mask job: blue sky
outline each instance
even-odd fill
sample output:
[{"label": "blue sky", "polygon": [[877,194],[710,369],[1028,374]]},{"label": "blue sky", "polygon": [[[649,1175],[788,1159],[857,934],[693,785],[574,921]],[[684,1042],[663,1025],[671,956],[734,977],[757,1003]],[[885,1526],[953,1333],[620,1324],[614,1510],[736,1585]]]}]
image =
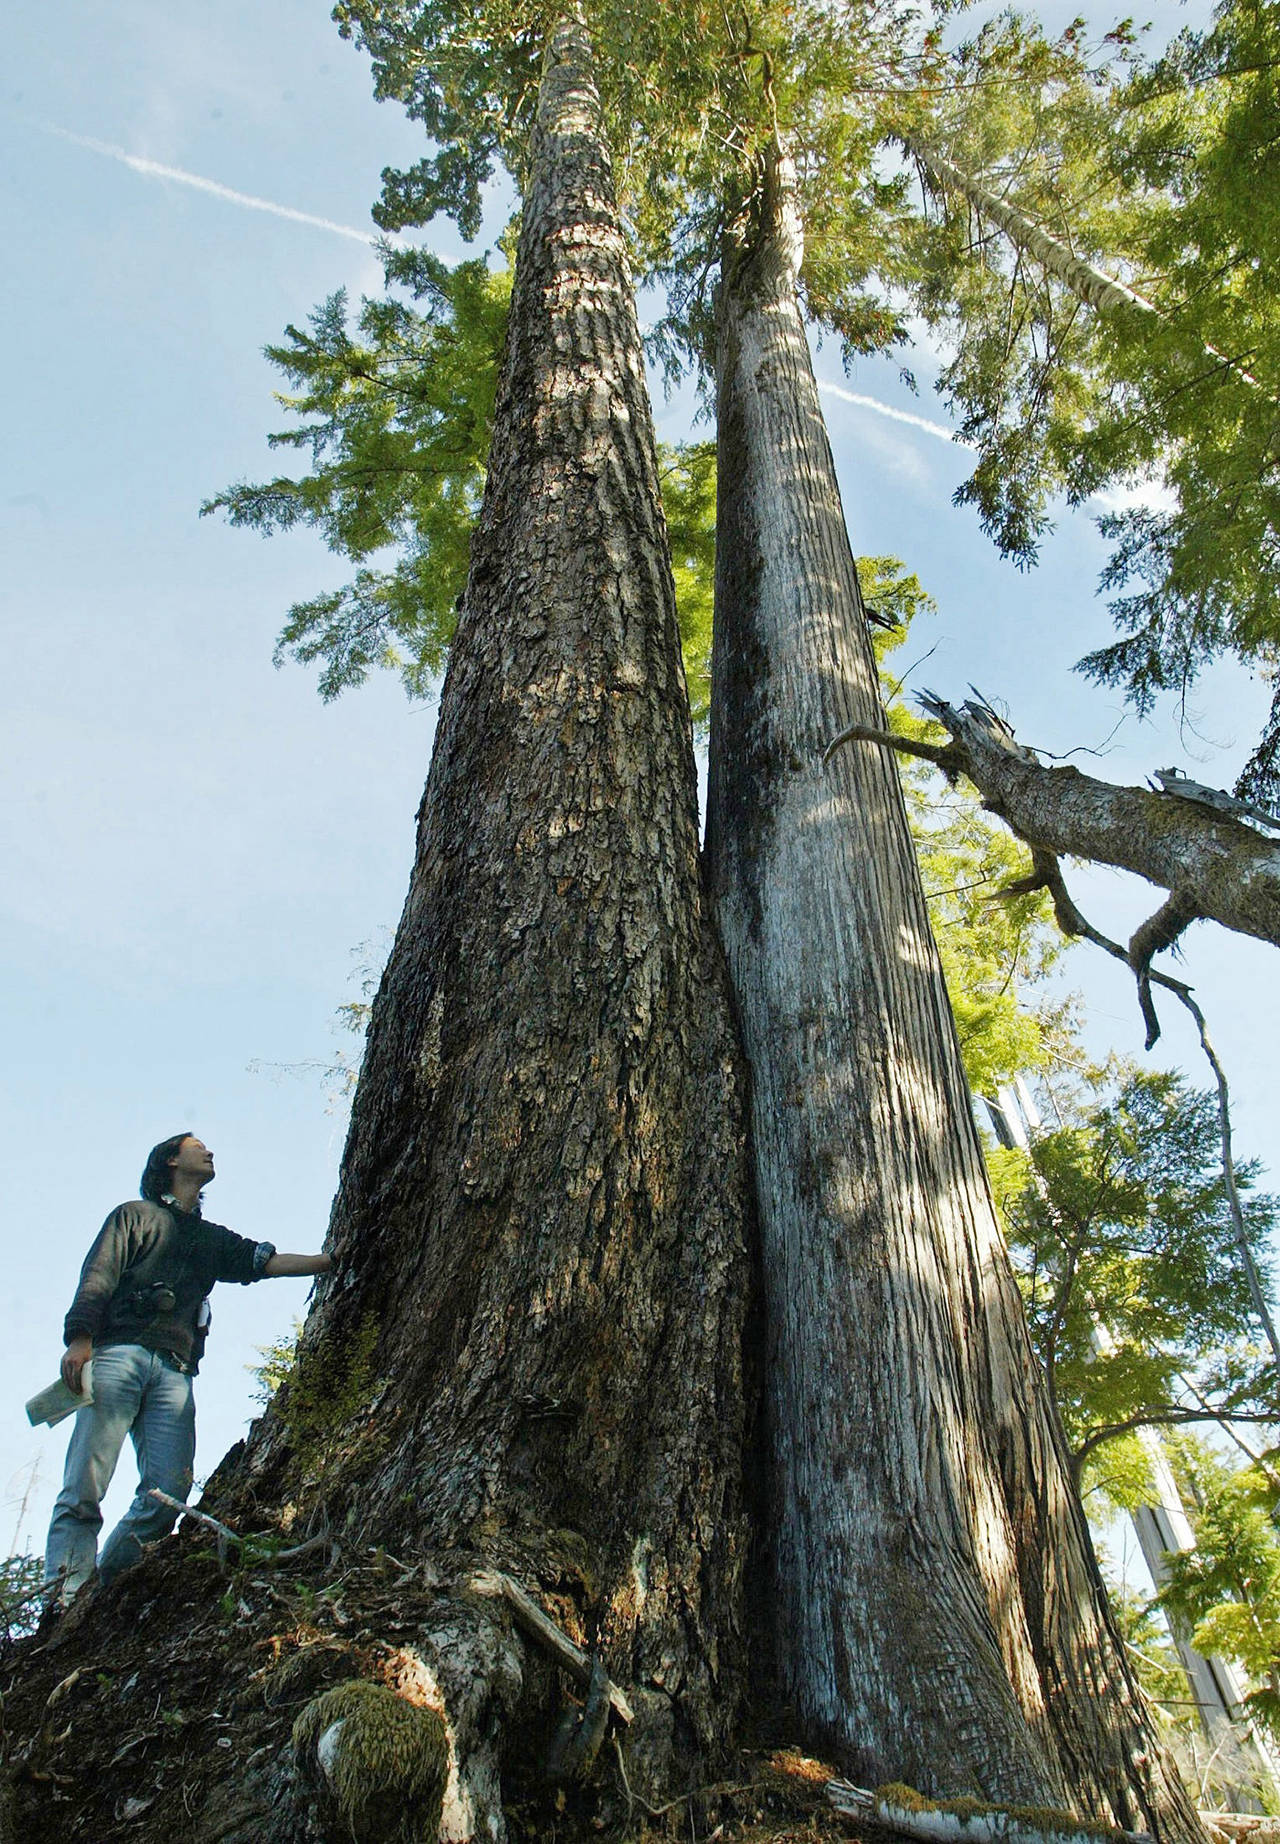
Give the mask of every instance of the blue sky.
[{"label": "blue sky", "polygon": [[[270,467],[264,437],[280,421],[261,347],[335,288],[376,289],[378,265],[361,238],[382,167],[415,159],[420,137],[396,108],[373,103],[365,60],[336,36],[322,3],[198,6],[187,0],[74,1],[10,21],[0,111],[7,285],[0,299],[6,367],[6,440],[0,470],[5,655],[0,732],[11,796],[0,809],[5,1051],[0,1194],[10,1284],[0,1309],[0,1538],[39,1548],[66,1441],[27,1429],[21,1403],[56,1372],[62,1319],[84,1251],[109,1207],[132,1194],[149,1144],[190,1127],[219,1157],[209,1216],[289,1249],[320,1246],[343,1137],[319,1079],[263,1069],[329,1058],[340,1045],[331,1028],[365,944],[394,926],[407,881],[435,714],[385,679],[323,707],[304,669],[271,669],[272,644],[288,604],[342,578],[341,565],[305,534],[263,542],[196,514],[202,498]],[[916,677],[954,699],[971,683],[1007,703],[1021,737],[1052,751],[1103,742],[1121,714],[1116,702],[1070,675],[1071,663],[1108,632],[1093,590],[1104,551],[1087,517],[1068,520],[1030,577],[998,562],[970,513],[949,506],[966,457],[938,434],[847,399],[850,392],[929,423],[943,421],[935,400],[908,397],[892,364],[866,364],[846,379],[831,346],[817,355],[855,550],[898,553],[941,603],[905,658],[935,649]],[[1186,972],[1206,1004],[1235,1089],[1240,1150],[1270,1159],[1280,1013],[1268,951],[1203,927],[1191,936]],[[1266,689],[1224,669],[1197,696],[1197,735],[1125,721],[1099,771],[1126,780],[1174,762],[1216,785],[1230,785],[1266,707]],[[215,1326],[200,1388],[200,1471],[210,1471],[251,1412],[245,1364],[304,1307],[303,1281],[216,1292]],[[1093,1046],[1141,1051],[1136,1009],[1125,976],[1076,955],[1069,977],[1085,991]],[[1098,872],[1075,882],[1097,924],[1122,934],[1153,900],[1116,875]],[[1183,1021],[1170,1011],[1162,1054],[1200,1075]],[[686,433],[687,405],[657,403],[662,434]],[[461,248],[444,225],[430,240],[446,256]],[[133,1490],[125,1463],[107,1515]]]}]

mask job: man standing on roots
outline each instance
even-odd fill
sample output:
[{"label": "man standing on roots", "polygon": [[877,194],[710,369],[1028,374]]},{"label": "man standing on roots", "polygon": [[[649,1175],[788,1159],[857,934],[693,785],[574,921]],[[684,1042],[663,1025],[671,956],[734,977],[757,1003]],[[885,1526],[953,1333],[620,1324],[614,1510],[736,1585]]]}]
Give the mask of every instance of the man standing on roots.
[{"label": "man standing on roots", "polygon": [[69,1389],[80,1394],[83,1366],[92,1354],[92,1403],[76,1412],[62,1489],[54,1505],[44,1565],[48,1605],[64,1605],[94,1573],[102,1500],[111,1481],[126,1433],[132,1437],[140,1470],[138,1492],[104,1547],[96,1575],[104,1584],[141,1558],[143,1546],[167,1534],[179,1512],[149,1495],[153,1487],[184,1503],[194,1481],[195,1417],[192,1387],[210,1322],[208,1296],[216,1281],[250,1283],[264,1278],[323,1274],[331,1268],[328,1255],[280,1254],[270,1242],[255,1243],[201,1217],[201,1191],[215,1176],[212,1154],[197,1137],[183,1132],[153,1147],[143,1172],[140,1199],[120,1205],[108,1217],[86,1258],[65,1326],[61,1374]]}]

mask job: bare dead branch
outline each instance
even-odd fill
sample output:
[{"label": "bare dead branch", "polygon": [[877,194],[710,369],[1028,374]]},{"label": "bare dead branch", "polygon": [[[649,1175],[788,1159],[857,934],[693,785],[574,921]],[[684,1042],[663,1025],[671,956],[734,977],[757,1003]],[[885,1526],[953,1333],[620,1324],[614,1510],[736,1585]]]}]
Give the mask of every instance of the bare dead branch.
[{"label": "bare dead branch", "polygon": [[1188,991],[1180,997],[1197,1023],[1202,1050],[1213,1072],[1217,1086],[1222,1166],[1236,1244],[1243,1263],[1253,1305],[1262,1325],[1278,1367],[1280,1367],[1280,1339],[1268,1308],[1260,1276],[1249,1245],[1234,1166],[1228,1084],[1223,1067],[1209,1038],[1204,1013]]},{"label": "bare dead branch", "polygon": [[1168,892],[1170,899],[1135,936],[1125,957],[1141,977],[1141,966],[1196,918],[1211,919],[1234,931],[1280,945],[1280,842],[1266,837],[1238,815],[1184,794],[1106,783],[1069,765],[1051,766],[1015,739],[1013,731],[984,699],[955,707],[927,691],[919,698],[922,709],[951,732],[948,744],[924,743],[865,726],[853,726],[831,741],[823,761],[845,743],[868,742],[929,761],[950,776],[962,774],[977,788],[984,805],[1028,845],[1057,857],[1076,857],[1128,870]]},{"label": "bare dead branch", "polygon": [[1225,1072],[1208,1034],[1205,1016],[1188,984],[1149,968],[1150,953],[1134,947],[1140,936],[1166,934],[1172,922],[1165,915],[1168,904],[1136,932],[1127,950],[1091,926],[1070,897],[1056,857],[1042,849],[1033,849],[1033,873],[1016,887],[1023,891],[1039,887],[1048,889],[1059,925],[1065,933],[1085,938],[1137,971],[1149,1050],[1160,1034],[1150,994],[1152,982],[1173,993],[1194,1019],[1203,1053],[1213,1073],[1217,1091],[1222,1169],[1236,1243],[1254,1307],[1278,1367],[1280,1363],[1280,1340],[1266,1301],[1261,1278],[1249,1244],[1234,1166],[1228,1085]]},{"label": "bare dead branch", "polygon": [[855,741],[869,741],[927,761],[951,775],[963,766],[955,750],[946,746],[930,744],[875,728],[854,724],[834,738],[824,751],[823,764],[827,764],[836,750],[844,744]]},{"label": "bare dead branch", "polygon": [[158,1488],[149,1488],[149,1496],[191,1519],[205,1526],[215,1533],[222,1543],[230,1542],[241,1545],[245,1540],[231,1528],[210,1515],[188,1505],[184,1502]]}]

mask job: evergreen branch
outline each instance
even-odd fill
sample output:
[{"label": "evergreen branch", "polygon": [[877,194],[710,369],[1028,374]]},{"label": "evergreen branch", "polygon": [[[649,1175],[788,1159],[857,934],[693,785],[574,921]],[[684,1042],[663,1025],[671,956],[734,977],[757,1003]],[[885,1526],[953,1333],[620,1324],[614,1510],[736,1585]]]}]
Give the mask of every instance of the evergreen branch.
[{"label": "evergreen branch", "polygon": [[[1002,228],[1017,251],[1027,250],[1079,300],[1098,311],[1126,310],[1168,325],[1169,314],[1127,284],[1073,253],[1068,246],[1017,208],[918,139],[899,130],[899,139],[940,188],[950,184]],[[1252,388],[1262,389],[1258,379],[1236,359],[1203,340],[1201,350]]]}]

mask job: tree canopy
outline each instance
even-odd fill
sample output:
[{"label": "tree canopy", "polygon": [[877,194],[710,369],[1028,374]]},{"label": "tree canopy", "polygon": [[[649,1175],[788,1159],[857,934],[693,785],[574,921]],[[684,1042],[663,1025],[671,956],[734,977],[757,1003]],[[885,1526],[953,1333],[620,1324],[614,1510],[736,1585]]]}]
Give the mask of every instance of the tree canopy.
[{"label": "tree canopy", "polygon": [[[1029,22],[1011,15],[990,24],[956,53],[959,81],[917,132],[936,139],[956,166],[1055,236],[1070,254],[1090,257],[1140,297],[1094,308],[984,212],[978,194],[927,181],[944,203],[940,223],[922,238],[913,298],[954,350],[939,385],[979,458],[958,498],[973,504],[1003,552],[1031,563],[1057,494],[1074,504],[1112,495],[1098,522],[1115,547],[1102,579],[1120,638],[1080,662],[1088,676],[1123,689],[1144,713],[1162,691],[1184,696],[1203,665],[1227,651],[1270,678],[1280,633],[1280,316],[1277,312],[1280,215],[1275,129],[1280,46],[1275,10],[1248,0],[1223,0],[1208,31],[1184,30],[1162,56],[1143,62],[1126,28],[1091,46],[1076,25],[1053,45]],[[1275,715],[1240,784],[1242,794],[1275,800],[1280,731]],[[982,107],[971,107],[965,89],[982,87]]]},{"label": "tree canopy", "polygon": [[[1102,1071],[1062,1125],[1035,1136],[1028,1154],[999,1154],[995,1170],[1007,1229],[1023,1281],[1030,1329],[1079,1467],[1105,1444],[1136,1429],[1215,1417],[1264,1418],[1276,1413],[1274,1364],[1259,1353],[1252,1303],[1240,1262],[1221,1165],[1216,1102],[1175,1074],[1126,1068],[1110,1081]],[[1280,1206],[1276,1198],[1254,1190],[1259,1168],[1250,1164],[1237,1170],[1251,1249],[1263,1262]]]},{"label": "tree canopy", "polygon": [[[1102,528],[1115,545],[1103,578],[1119,636],[1081,663],[1096,680],[1122,687],[1142,712],[1167,690],[1184,697],[1202,665],[1226,651],[1269,676],[1280,631],[1277,447],[1280,329],[1277,319],[1276,19],[1254,0],[1224,0],[1208,31],[1185,30],[1161,56],[1147,60],[1127,24],[1091,43],[1078,21],[1054,40],[1024,16],[1006,13],[954,47],[939,24],[896,5],[773,0],[747,7],[594,3],[585,12],[597,44],[604,117],[634,262],[666,290],[648,345],[670,376],[692,364],[704,382],[711,294],[723,238],[745,207],[763,149],[779,137],[793,156],[807,237],[799,284],[811,324],[839,336],[847,358],[904,343],[913,306],[948,352],[938,386],[978,459],[961,491],[1005,555],[1030,565],[1060,495],[1077,505],[1103,494]],[[334,9],[340,31],[369,51],[378,96],[398,99],[427,132],[432,150],[407,171],[387,170],[375,216],[388,232],[423,226],[442,211],[475,237],[489,184],[501,166],[521,185],[541,48],[554,8],[528,0],[487,7],[345,0]],[[420,499],[419,531],[432,530],[438,567],[427,570],[421,542],[390,577],[366,568],[346,591],[295,608],[282,644],[325,662],[325,695],[360,675],[387,637],[411,638],[419,605],[428,677],[448,636],[447,593],[458,584],[458,519],[477,487],[466,456],[454,455]],[[1140,305],[1091,306],[975,204],[985,190],[1130,287]],[[331,302],[308,333],[275,350],[321,417],[342,354]],[[1280,719],[1274,715],[1240,787],[1261,801],[1275,798]],[[358,330],[385,380],[403,325],[388,308],[367,310]],[[463,292],[402,251],[388,269],[438,301]],[[214,502],[258,525],[284,510],[240,488]],[[913,149],[926,184],[923,215],[910,202],[910,163],[893,158],[893,147]],[[962,195],[926,165],[935,148],[974,182]]]}]

